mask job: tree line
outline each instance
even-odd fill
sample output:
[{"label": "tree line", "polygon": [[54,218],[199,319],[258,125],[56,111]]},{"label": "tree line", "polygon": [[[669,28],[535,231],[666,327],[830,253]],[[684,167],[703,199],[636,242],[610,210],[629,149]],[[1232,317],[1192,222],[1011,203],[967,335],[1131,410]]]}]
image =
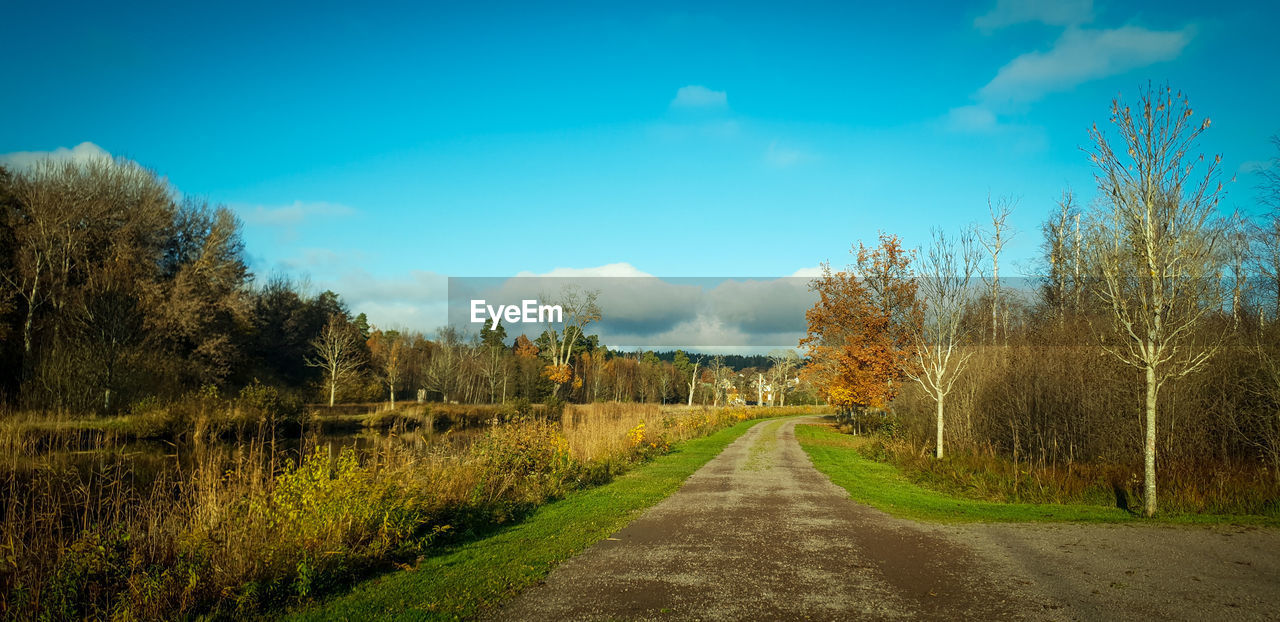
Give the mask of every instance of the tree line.
[{"label": "tree line", "polygon": [[812,285],[820,299],[808,313],[809,334],[802,343],[812,360],[805,372],[826,400],[864,427],[884,427],[943,458],[945,447],[994,452],[1011,459],[1059,466],[1088,461],[1130,466],[1141,483],[1144,513],[1157,511],[1157,463],[1207,487],[1230,470],[1247,473],[1256,465],[1270,471],[1271,488],[1280,485],[1280,333],[1280,155],[1260,174],[1259,203],[1271,210],[1251,216],[1222,209],[1221,157],[1198,153],[1198,139],[1211,126],[1208,118],[1196,118],[1185,95],[1148,85],[1133,106],[1113,99],[1110,130],[1093,126],[1085,155],[1093,167],[1098,193],[1091,205],[1081,206],[1068,188],[1042,223],[1041,275],[1031,287],[1015,287],[1000,275],[1002,249],[1015,234],[1008,218],[1019,202],[1010,196],[988,200],[989,221],[953,234],[938,230],[925,248],[905,250],[896,236],[883,234],[874,246],[855,245],[853,264],[840,271],[828,265]]},{"label": "tree line", "polygon": [[698,356],[681,351],[624,353],[607,349],[588,328],[600,315],[593,292],[562,291],[567,315],[562,329],[549,328],[534,339],[521,335],[511,340],[502,325],[468,335],[447,326],[434,334],[373,328],[363,314],[353,314],[335,292],[308,293],[307,288],[283,276],[256,279],[247,266],[240,222],[228,208],[181,195],[160,176],[126,159],[99,158],[87,161],[44,161],[24,170],[0,170],[0,403],[15,409],[106,414],[123,412],[143,398],[181,399],[192,392],[232,394],[256,382],[293,392],[299,400],[325,403],[412,400],[478,403],[557,400],[724,404],[731,400],[756,401],[767,393],[771,402],[815,400],[797,380],[795,357]]}]

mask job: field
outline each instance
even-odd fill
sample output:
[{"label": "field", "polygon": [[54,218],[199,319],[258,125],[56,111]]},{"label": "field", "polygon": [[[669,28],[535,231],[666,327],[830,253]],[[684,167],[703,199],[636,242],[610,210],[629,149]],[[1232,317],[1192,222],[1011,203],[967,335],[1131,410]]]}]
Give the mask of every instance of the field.
[{"label": "field", "polygon": [[[521,523],[545,502],[605,483],[691,439],[700,438],[752,418],[804,411],[800,409],[661,408],[655,405],[597,404],[568,407],[558,420],[534,413],[509,412],[457,436],[432,424],[416,434],[405,422],[415,414],[381,414],[398,420],[383,432],[372,426],[358,436],[335,437],[308,432],[305,424],[293,436],[269,428],[228,425],[240,415],[234,405],[205,419],[187,405],[172,405],[194,417],[165,416],[188,427],[158,438],[168,453],[139,446],[141,436],[111,428],[122,423],[87,426],[71,420],[43,424],[21,417],[4,430],[2,610],[7,617],[91,618],[121,616],[160,620],[203,612],[237,616],[263,613],[339,591],[364,577],[432,556],[440,547],[467,542],[504,526]],[[118,420],[134,428],[158,415]]]}]

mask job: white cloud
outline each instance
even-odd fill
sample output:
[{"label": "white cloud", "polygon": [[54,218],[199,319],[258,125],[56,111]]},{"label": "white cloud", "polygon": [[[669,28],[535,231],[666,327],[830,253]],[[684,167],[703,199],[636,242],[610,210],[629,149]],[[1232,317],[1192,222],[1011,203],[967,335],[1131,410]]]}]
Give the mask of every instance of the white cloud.
[{"label": "white cloud", "polygon": [[79,144],[72,148],[60,147],[51,151],[21,151],[4,154],[0,154],[0,165],[16,170],[29,169],[38,162],[44,160],[86,162],[103,159],[112,160],[111,154],[94,143],[86,141]]},{"label": "white cloud", "polygon": [[988,13],[974,19],[974,26],[985,31],[989,31],[1021,23],[1037,22],[1053,26],[1073,26],[1089,22],[1093,17],[1092,0],[997,0],[995,7]]},{"label": "white cloud", "polygon": [[813,159],[813,155],[801,150],[795,148],[779,145],[777,140],[773,140],[769,145],[764,155],[765,162],[774,167],[781,168],[787,168],[806,161]]},{"label": "white cloud", "polygon": [[324,202],[308,202],[296,201],[289,205],[272,207],[259,205],[255,206],[234,205],[234,209],[247,224],[277,227],[292,227],[317,217],[338,217],[351,215],[357,212],[353,209],[343,205]]},{"label": "white cloud", "polygon": [[715,91],[700,85],[689,85],[679,89],[674,99],[669,103],[672,108],[719,108],[727,106],[727,95],[725,91]]},{"label": "white cloud", "polygon": [[818,266],[806,267],[798,269],[790,275],[790,277],[805,278],[814,278],[822,276],[823,272],[823,267],[819,264]]},{"label": "white cloud", "polygon": [[335,280],[321,283],[322,287],[338,292],[354,313],[366,313],[371,323],[383,328],[408,328],[428,333],[447,323],[448,278],[435,272],[418,270],[392,277],[377,277],[364,270],[353,270],[345,273]]},{"label": "white cloud", "polygon": [[1115,75],[1178,57],[1194,35],[1191,27],[1176,31],[1156,31],[1134,26],[1127,26],[1115,29],[1095,30],[1068,28],[1049,51],[1027,53],[1019,56],[1000,69],[995,77],[977,93],[984,104],[998,106],[1002,104],[1032,102],[1051,92],[1067,90],[1085,82]]},{"label": "white cloud", "polygon": [[627,262],[618,262],[595,267],[581,268],[572,268],[558,267],[548,272],[539,274],[527,271],[521,271],[515,276],[520,278],[533,277],[559,277],[563,278],[584,277],[650,277],[654,276],[636,268]]},{"label": "white cloud", "polygon": [[1241,163],[1237,169],[1237,174],[1248,174],[1259,173],[1266,170],[1272,166],[1270,162],[1258,160],[1249,160]]},{"label": "white cloud", "polygon": [[947,128],[953,131],[969,133],[977,133],[988,132],[997,128],[997,116],[988,108],[978,105],[969,105],[951,109],[946,118]]}]

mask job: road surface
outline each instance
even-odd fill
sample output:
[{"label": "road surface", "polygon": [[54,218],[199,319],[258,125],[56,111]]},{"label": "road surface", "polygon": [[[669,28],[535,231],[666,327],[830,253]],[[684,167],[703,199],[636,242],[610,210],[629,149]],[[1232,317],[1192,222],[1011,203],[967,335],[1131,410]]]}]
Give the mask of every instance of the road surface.
[{"label": "road surface", "polygon": [[794,437],[794,425],[817,420],[792,419],[759,423],[692,476],[682,488],[617,533],[556,568],[544,581],[489,614],[498,620],[598,620],[1093,619],[1280,619],[1280,534],[1268,529],[1049,525],[929,525],[898,519],[853,501],[813,466]]}]

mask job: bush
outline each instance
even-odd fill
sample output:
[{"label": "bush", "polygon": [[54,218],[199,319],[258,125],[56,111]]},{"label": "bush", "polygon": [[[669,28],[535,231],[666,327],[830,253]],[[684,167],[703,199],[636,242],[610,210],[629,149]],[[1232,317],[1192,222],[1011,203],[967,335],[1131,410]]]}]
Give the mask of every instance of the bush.
[{"label": "bush", "polygon": [[579,466],[571,454],[568,441],[560,432],[558,425],[536,420],[520,425],[491,427],[472,447],[471,452],[480,469],[480,483],[476,492],[480,499],[492,501],[512,490],[518,491],[517,502],[538,502],[546,498],[559,496],[566,492]]},{"label": "bush", "polygon": [[282,396],[279,390],[272,386],[266,385],[255,379],[253,383],[246,386],[241,390],[236,401],[237,418],[243,423],[255,423],[263,425],[270,430],[282,427],[289,429],[297,429],[301,424],[303,408],[301,402],[293,396]]}]

